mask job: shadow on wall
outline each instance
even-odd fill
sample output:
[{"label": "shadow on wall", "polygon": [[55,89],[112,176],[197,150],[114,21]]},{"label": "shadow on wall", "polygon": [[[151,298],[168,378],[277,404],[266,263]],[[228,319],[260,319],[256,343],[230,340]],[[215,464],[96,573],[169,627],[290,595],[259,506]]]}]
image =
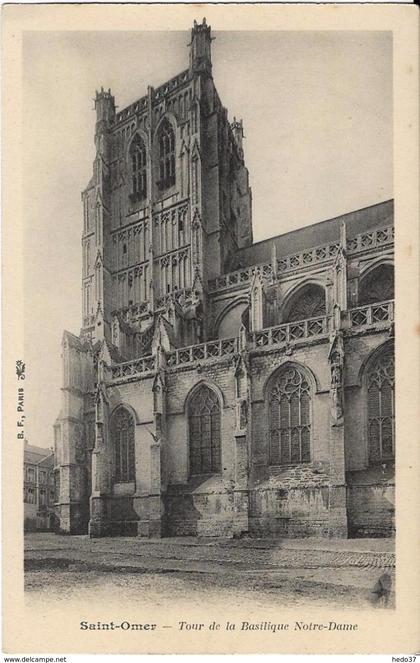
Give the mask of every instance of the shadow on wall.
[{"label": "shadow on wall", "polygon": [[[204,486],[208,480],[214,478],[203,475],[191,477],[187,484],[173,485],[168,487],[168,491],[165,501],[165,510],[168,536],[197,536],[199,532],[198,521],[202,519],[207,499],[205,495],[200,494],[199,488]],[[201,510],[196,506],[197,502],[204,508]]]}]

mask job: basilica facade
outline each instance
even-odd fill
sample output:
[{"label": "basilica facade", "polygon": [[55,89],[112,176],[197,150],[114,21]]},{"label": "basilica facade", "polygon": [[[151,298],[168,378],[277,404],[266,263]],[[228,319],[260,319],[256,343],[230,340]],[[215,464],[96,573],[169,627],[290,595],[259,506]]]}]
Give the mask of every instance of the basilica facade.
[{"label": "basilica facade", "polygon": [[253,244],[251,190],[244,158],[242,121],[229,120],[212,78],[211,30],[205,21],[192,27],[188,68],[118,112],[110,90],[96,92],[95,156],[92,177],[83,193],[83,317],[80,335],[64,332],[62,346],[63,370],[62,407],[55,425],[56,500],[61,532],[108,536],[335,536],[388,536],[394,533],[394,352],[393,201],[387,201]]}]

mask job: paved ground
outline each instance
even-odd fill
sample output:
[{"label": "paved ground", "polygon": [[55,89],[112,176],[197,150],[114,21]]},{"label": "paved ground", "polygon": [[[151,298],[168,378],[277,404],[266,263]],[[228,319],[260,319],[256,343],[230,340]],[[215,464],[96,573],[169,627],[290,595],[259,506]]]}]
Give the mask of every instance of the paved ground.
[{"label": "paved ground", "polygon": [[[228,590],[229,600],[240,605],[276,605],[279,600],[288,605],[333,605],[352,608],[372,605],[372,587],[384,572],[393,580],[395,568],[394,540],[388,539],[329,540],[325,539],[280,540],[276,539],[212,539],[176,538],[157,540],[148,540],[132,538],[90,539],[86,536],[68,537],[45,534],[29,534],[25,539],[26,590],[30,599],[36,601],[47,594],[62,600],[88,595],[93,592],[105,599],[124,588],[125,594],[141,595],[157,607],[169,597],[182,601],[188,595],[189,605],[202,602],[205,587],[206,602],[217,604]],[[394,605],[394,596],[392,591],[389,606]]]}]

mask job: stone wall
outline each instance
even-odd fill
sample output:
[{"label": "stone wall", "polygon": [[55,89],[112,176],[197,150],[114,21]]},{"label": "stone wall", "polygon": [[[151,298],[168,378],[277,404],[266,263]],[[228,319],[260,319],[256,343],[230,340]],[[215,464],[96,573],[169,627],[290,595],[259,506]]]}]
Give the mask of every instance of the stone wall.
[{"label": "stone wall", "polygon": [[391,536],[395,534],[395,492],[394,469],[390,468],[383,470],[379,468],[372,468],[361,472],[349,473],[348,477],[347,498],[347,503],[349,523],[349,535],[355,537],[374,537]]}]

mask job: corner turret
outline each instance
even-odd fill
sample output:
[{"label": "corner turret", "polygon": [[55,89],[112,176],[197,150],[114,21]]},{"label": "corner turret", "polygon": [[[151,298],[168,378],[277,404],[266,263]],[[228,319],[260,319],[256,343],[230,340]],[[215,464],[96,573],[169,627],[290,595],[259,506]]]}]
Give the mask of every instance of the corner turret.
[{"label": "corner turret", "polygon": [[97,119],[96,118],[95,133],[95,141],[98,147],[98,138],[109,130],[113,124],[115,120],[116,107],[115,106],[115,99],[110,90],[106,91],[101,86],[101,90],[96,92],[94,101]]},{"label": "corner turret", "polygon": [[199,24],[195,21],[191,32],[190,53],[190,72],[199,74],[204,73],[210,76],[212,71],[211,54],[211,43],[212,39],[211,34],[211,26],[207,26],[206,19],[203,17],[203,22]]}]

